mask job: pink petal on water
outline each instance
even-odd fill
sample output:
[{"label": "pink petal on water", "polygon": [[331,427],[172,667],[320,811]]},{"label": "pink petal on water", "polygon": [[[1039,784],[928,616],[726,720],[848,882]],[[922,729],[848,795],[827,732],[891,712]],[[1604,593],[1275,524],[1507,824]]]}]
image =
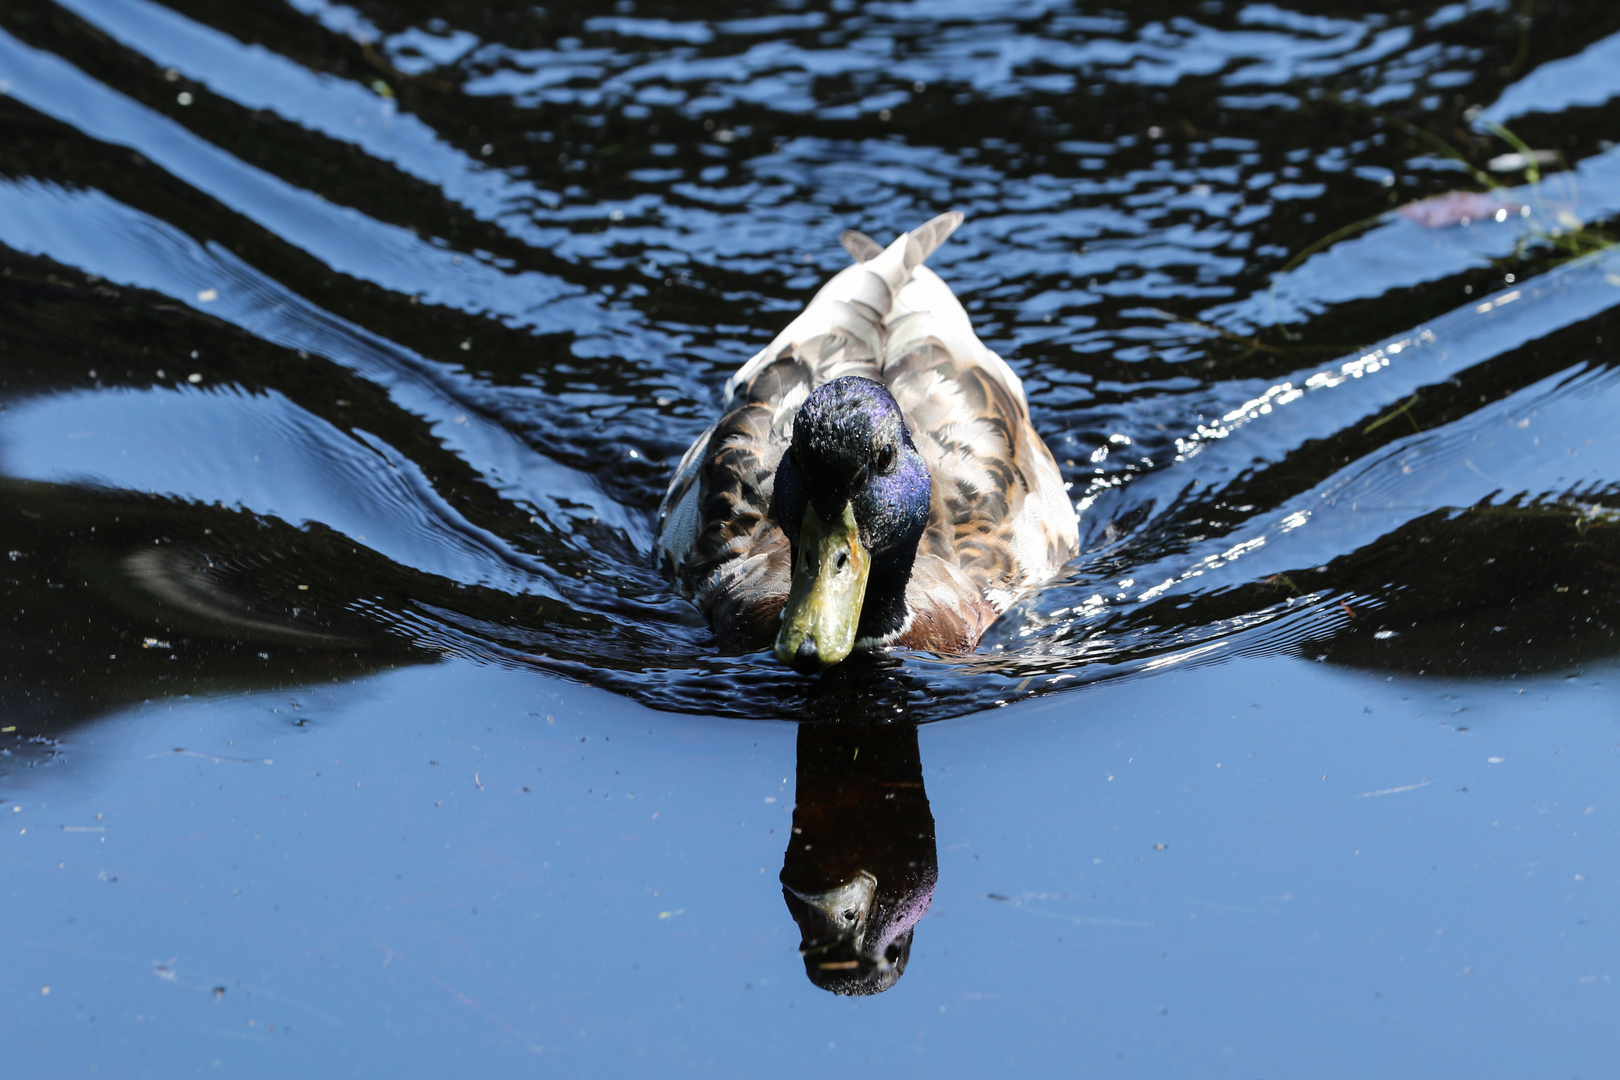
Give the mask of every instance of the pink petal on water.
[{"label": "pink petal on water", "polygon": [[1504,209],[1508,215],[1519,215],[1522,205],[1501,198],[1495,194],[1457,191],[1430,197],[1404,205],[1397,210],[1400,215],[1426,228],[1439,228],[1491,219]]}]

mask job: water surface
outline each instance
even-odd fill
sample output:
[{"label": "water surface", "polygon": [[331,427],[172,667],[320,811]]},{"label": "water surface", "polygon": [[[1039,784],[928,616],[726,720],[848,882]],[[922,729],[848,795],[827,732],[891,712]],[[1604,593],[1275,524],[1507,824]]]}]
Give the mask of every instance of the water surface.
[{"label": "water surface", "polygon": [[[1620,151],[1613,145],[1620,13],[1603,4],[870,3],[682,4],[514,4],[17,0],[0,11],[0,479],[9,623],[0,652],[1,776],[9,1045],[34,1073],[441,1074],[475,1053],[493,1073],[811,1072],[833,1066],[1159,1075],[1596,1071],[1611,1055],[1616,961],[1612,728],[1620,554],[1620,390],[1609,323],[1620,281],[1605,223],[1620,209]],[[1083,551],[1056,585],[1018,605],[972,656],[893,655],[801,680],[764,655],[728,657],[651,561],[655,508],[679,455],[715,415],[722,383],[844,262],[842,227],[884,238],[952,207],[968,222],[931,260],[1022,379],[1082,516]],[[820,951],[799,899],[865,871],[875,883],[867,951]]]}]

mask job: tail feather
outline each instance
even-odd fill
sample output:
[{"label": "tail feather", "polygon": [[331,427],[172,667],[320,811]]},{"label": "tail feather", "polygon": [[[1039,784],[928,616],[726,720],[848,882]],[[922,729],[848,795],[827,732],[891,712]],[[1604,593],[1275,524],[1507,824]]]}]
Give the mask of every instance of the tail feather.
[{"label": "tail feather", "polygon": [[882,252],[882,246],[865,234],[853,229],[842,231],[839,238],[841,243],[858,264],[867,262]]},{"label": "tail feather", "polygon": [[938,216],[883,247],[856,230],[846,230],[839,238],[856,262],[830,279],[800,314],[775,339],[728,380],[724,393],[729,402],[740,392],[752,399],[747,387],[766,366],[791,356],[810,368],[812,386],[841,374],[864,374],[879,378],[884,362],[887,327],[900,292],[910,284],[923,263],[964,220],[962,212],[953,211]]},{"label": "tail feather", "polygon": [[951,211],[938,216],[921,226],[909,232],[906,249],[905,264],[907,270],[913,270],[924,262],[956,229],[964,221],[964,214],[959,211]]}]

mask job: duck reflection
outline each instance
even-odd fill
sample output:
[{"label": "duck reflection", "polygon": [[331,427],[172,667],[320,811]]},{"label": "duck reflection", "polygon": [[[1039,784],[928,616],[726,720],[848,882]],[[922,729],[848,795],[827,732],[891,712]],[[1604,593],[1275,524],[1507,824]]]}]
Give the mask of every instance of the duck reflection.
[{"label": "duck reflection", "polygon": [[914,725],[853,726],[829,723],[802,723],[798,730],[796,803],[781,878],[784,899],[801,932],[801,953],[809,980],[821,988],[843,995],[871,995],[890,989],[905,970],[916,925],[929,906],[938,876],[934,823],[924,786],[917,731]]}]

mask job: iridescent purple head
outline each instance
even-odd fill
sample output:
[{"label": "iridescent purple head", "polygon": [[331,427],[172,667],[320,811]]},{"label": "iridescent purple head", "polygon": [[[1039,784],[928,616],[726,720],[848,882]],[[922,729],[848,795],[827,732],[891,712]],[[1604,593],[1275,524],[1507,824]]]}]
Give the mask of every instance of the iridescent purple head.
[{"label": "iridescent purple head", "polygon": [[776,648],[777,656],[803,674],[818,671],[846,657],[858,639],[880,639],[901,629],[905,618],[904,591],[928,517],[932,483],[895,399],[881,383],[850,375],[816,387],[795,416],[792,442],[777,471],[771,512],[792,546],[793,582]]}]

